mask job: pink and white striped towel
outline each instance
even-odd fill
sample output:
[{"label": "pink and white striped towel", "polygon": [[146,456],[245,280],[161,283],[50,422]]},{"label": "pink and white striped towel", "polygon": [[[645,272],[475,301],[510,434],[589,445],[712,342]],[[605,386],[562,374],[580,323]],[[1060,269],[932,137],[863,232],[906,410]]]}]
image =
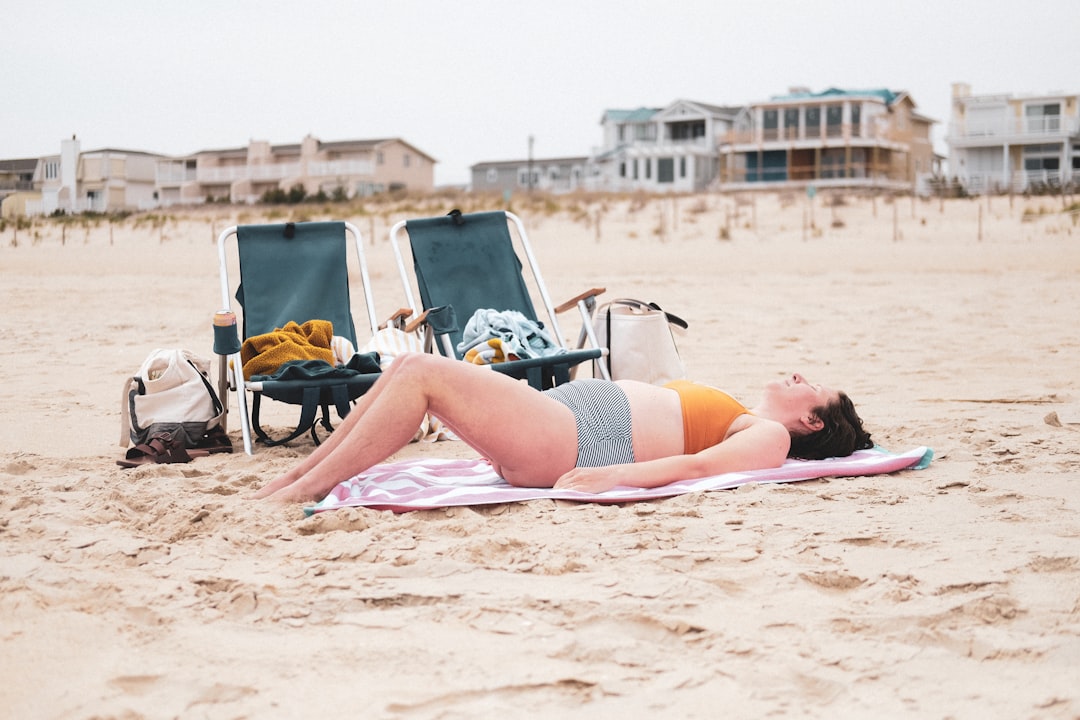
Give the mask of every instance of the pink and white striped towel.
[{"label": "pink and white striped towel", "polygon": [[890,473],[905,469],[921,469],[930,463],[934,453],[927,447],[919,447],[897,455],[879,449],[859,451],[848,457],[814,461],[789,460],[779,468],[725,474],[693,480],[678,481],[662,487],[645,489],[617,487],[600,494],[545,488],[521,488],[510,485],[496,475],[489,464],[482,460],[421,459],[378,465],[359,475],[336,486],[325,499],[304,511],[308,514],[346,507],[365,507],[399,512],[456,506],[495,504],[540,499],[557,499],[611,504],[667,497],[693,492],[727,489],[750,483],[792,482],[832,476],[840,477]]}]

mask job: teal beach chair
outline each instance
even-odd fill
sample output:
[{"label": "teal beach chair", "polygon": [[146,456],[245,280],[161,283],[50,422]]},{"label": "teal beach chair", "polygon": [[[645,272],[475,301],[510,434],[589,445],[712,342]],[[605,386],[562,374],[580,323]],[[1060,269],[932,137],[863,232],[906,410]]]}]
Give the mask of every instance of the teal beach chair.
[{"label": "teal beach chair", "polygon": [[[434,344],[443,355],[462,359],[457,347],[462,339],[462,326],[478,310],[517,311],[531,321],[540,323],[562,351],[556,354],[491,364],[492,369],[526,381],[535,388],[544,389],[568,382],[579,364],[599,358],[602,353],[592,333],[591,316],[602,288],[592,289],[557,307],[553,306],[521,219],[509,212],[487,212],[463,214],[456,210],[445,216],[400,222],[391,229],[390,236],[409,307],[415,319],[409,326],[413,328],[428,320],[424,333],[437,340]],[[584,349],[568,349],[560,329],[557,315],[574,307],[578,308],[592,347]],[[521,260],[510,230],[511,225],[515,228],[518,242],[547,316],[543,321],[537,316]],[[407,242],[411,250],[416,286],[421,301],[418,307],[401,247]],[[444,314],[451,309],[451,321],[439,324],[434,318]]]},{"label": "teal beach chair", "polygon": [[[251,455],[252,429],[263,444],[274,445],[285,443],[308,431],[317,445],[316,414],[322,408],[321,426],[331,432],[330,408],[332,404],[341,418],[348,414],[350,403],[369,389],[380,376],[377,358],[358,356],[344,368],[335,368],[317,360],[300,364],[273,378],[244,382],[240,350],[243,339],[275,331],[291,321],[301,324],[310,320],[331,321],[334,335],[347,338],[355,347],[359,347],[351,309],[347,232],[354,238],[356,265],[363,288],[371,332],[375,333],[376,319],[360,232],[353,225],[342,222],[308,222],[229,227],[218,238],[222,311],[233,312],[226,246],[228,239],[235,236],[240,278],[235,294],[241,312],[237,327],[215,327],[214,351],[219,357],[219,395],[227,406],[228,390],[235,390],[246,452]],[[273,439],[260,427],[259,412],[263,397],[302,407],[296,429],[283,438]],[[253,396],[249,419],[246,392]]]}]

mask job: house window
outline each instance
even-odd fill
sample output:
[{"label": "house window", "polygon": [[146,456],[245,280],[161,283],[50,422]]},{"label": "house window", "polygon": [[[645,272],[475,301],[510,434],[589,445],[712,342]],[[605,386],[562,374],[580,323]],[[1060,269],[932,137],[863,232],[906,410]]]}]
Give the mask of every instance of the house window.
[{"label": "house window", "polygon": [[680,157],[680,178],[686,178],[687,174],[687,168],[686,157]]},{"label": "house window", "polygon": [[697,120],[699,121],[671,123],[668,127],[670,139],[674,141],[691,141],[705,137],[705,120]]},{"label": "house window", "polygon": [[779,114],[777,109],[767,109],[763,111],[762,122],[765,140],[775,140],[778,136],[778,128]]},{"label": "house window", "polygon": [[619,177],[625,178],[627,174],[626,162],[622,161],[619,165]]},{"label": "house window", "polygon": [[634,158],[632,166],[632,179],[637,180],[639,176],[638,158]]},{"label": "house window", "polygon": [[656,137],[656,125],[651,123],[640,123],[634,125],[634,139],[638,141],[646,141],[648,142],[655,141]]},{"label": "house window", "polygon": [[1027,146],[1024,155],[1024,169],[1029,172],[1050,171],[1057,172],[1060,168],[1060,160],[1061,146],[1053,144]]},{"label": "house window", "polygon": [[645,158],[645,179],[651,179],[652,175],[652,158]]},{"label": "house window", "polygon": [[860,136],[861,118],[861,106],[857,104],[851,105],[851,117],[852,135],[856,137]]},{"label": "house window", "polygon": [[657,182],[664,184],[674,182],[674,158],[658,158],[657,163]]},{"label": "house window", "polygon": [[376,156],[376,164],[380,165],[384,164],[384,155],[383,151],[377,151]]},{"label": "house window", "polygon": [[821,118],[821,112],[820,107],[807,107],[805,113],[806,133],[807,137],[818,137],[820,134]]},{"label": "house window", "polygon": [[846,177],[845,152],[843,148],[827,148],[822,151],[820,161],[820,177],[824,179],[842,178]]},{"label": "house window", "polygon": [[794,138],[798,137],[799,116],[799,112],[798,108],[787,108],[784,112],[785,137],[790,138]]},{"label": "house window", "polygon": [[527,168],[519,169],[518,178],[518,182],[520,186],[529,188],[537,186],[539,183],[539,172],[536,170],[529,171]]},{"label": "house window", "polygon": [[403,167],[410,167],[411,161],[411,156],[408,152],[403,155]]},{"label": "house window", "polygon": [[842,124],[843,110],[842,106],[836,105],[826,107],[826,127],[827,135],[831,137],[841,136],[842,132]]},{"label": "house window", "polygon": [[490,184],[495,184],[498,180],[498,170],[495,168],[489,168],[486,172],[486,182]]},{"label": "house window", "polygon": [[1060,131],[1060,103],[1047,103],[1043,104],[1026,105],[1025,110],[1025,117],[1027,125],[1027,131],[1036,133],[1055,132]]}]

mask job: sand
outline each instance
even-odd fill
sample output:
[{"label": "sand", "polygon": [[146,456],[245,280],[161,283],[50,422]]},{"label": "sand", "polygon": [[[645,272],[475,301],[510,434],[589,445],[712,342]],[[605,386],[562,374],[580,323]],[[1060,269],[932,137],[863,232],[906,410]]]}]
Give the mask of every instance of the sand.
[{"label": "sand", "polygon": [[[850,392],[878,443],[897,451],[928,444],[937,454],[931,468],[894,475],[751,487],[616,507],[548,501],[403,514],[353,509],[305,518],[301,510],[248,500],[254,490],[312,449],[310,443],[129,470],[117,468],[120,389],[151,348],[185,347],[210,356],[210,319],[220,303],[214,237],[229,223],[284,219],[289,211],[218,207],[103,222],[6,227],[0,234],[4,342],[0,474],[0,716],[14,718],[161,718],[830,717],[1077,718],[1080,712],[1080,229],[1060,198],[923,201],[818,196],[812,211],[802,196],[615,198],[513,199],[529,228],[556,303],[592,286],[658,303],[691,321],[679,344],[692,376],[752,402],[765,382],[793,370]],[[431,198],[340,210],[306,207],[301,218],[343,217],[364,230],[380,318],[403,303],[385,231],[395,220],[445,212],[457,199]],[[395,458],[473,456],[461,442],[409,445]]]}]

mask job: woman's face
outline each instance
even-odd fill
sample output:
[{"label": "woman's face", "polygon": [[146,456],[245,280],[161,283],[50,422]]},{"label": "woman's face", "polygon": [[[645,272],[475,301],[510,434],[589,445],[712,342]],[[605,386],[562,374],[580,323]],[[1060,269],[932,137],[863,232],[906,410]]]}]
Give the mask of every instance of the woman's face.
[{"label": "woman's face", "polygon": [[789,410],[796,415],[803,415],[812,413],[815,408],[831,405],[839,400],[839,391],[817,384],[811,383],[799,373],[794,373],[786,378],[768,383],[766,387],[766,395],[771,402],[780,409]]}]

